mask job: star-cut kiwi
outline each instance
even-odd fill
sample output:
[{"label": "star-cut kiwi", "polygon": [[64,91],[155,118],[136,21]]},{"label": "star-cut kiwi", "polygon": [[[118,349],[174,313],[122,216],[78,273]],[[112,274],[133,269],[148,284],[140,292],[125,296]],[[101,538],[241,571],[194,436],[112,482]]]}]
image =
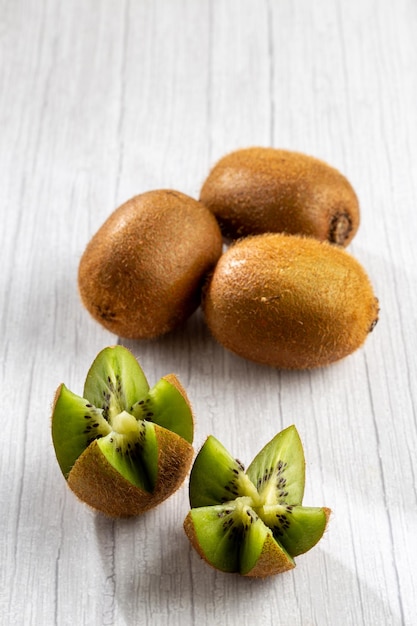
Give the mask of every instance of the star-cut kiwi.
[{"label": "star-cut kiwi", "polygon": [[302,506],[305,478],[305,462],[302,444],[295,426],[290,426],[275,436],[255,457],[246,472],[240,461],[234,459],[216,438],[209,436],[196,457],[190,476],[189,491],[191,509],[184,522],[184,529],[193,546],[202,558],[215,568],[225,572],[233,572],[252,577],[264,577],[286,571],[295,567],[294,557],[310,550],[321,538],[325,530],[331,509]]},{"label": "star-cut kiwi", "polygon": [[56,455],[60,468],[70,487],[80,499],[110,517],[126,517],[140,514],[162,502],[182,484],[190,468],[193,455],[193,413],[185,391],[174,374],[167,375],[150,388],[141,367],[131,352],[122,346],[104,348],[96,357],[87,375],[82,397],[75,394],[62,384],[57,388],[52,413],[52,437]]}]

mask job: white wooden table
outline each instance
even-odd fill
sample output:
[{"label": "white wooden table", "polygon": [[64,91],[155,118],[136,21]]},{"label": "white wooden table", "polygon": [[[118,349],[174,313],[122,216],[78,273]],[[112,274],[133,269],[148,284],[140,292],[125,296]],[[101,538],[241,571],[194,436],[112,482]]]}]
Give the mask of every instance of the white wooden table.
[{"label": "white wooden table", "polygon": [[[0,0],[0,212],[1,279],[0,622],[5,625],[243,625],[341,626],[417,624],[417,432],[417,3],[413,0],[109,0]],[[202,562],[190,546],[181,526],[188,509],[187,482],[172,498],[142,518],[112,522],[80,504],[66,486],[55,459],[50,432],[50,406],[59,382],[80,394],[87,370],[98,350],[119,340],[94,322],[79,303],[76,280],[78,261],[89,239],[115,207],[134,195],[150,189],[174,188],[196,197],[209,168],[227,151],[252,145],[271,145],[313,154],[341,170],[355,187],[361,203],[362,223],[350,250],[368,270],[381,304],[381,320],[363,348],[334,366],[309,372],[278,371],[247,362],[227,352],[211,339],[199,312],[181,329],[157,341],[125,342],[139,359],[151,383],[173,370],[185,385],[197,416],[195,450],[212,433],[246,464],[277,431],[295,422],[304,443],[307,465],[306,504],[333,508],[329,530],[316,548],[298,559],[293,572],[259,582],[217,572]]]}]

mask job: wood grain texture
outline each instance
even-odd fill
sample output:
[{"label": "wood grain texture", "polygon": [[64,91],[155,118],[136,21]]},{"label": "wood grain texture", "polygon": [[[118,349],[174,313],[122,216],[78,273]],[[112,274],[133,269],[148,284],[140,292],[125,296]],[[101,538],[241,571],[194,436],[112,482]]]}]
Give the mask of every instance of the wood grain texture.
[{"label": "wood grain texture", "polygon": [[[417,487],[417,325],[416,170],[417,156],[417,6],[414,1],[272,0],[89,0],[15,0],[0,0],[0,243],[2,270],[0,279],[2,427],[0,458],[0,621],[4,626],[121,624],[260,626],[407,625],[416,624]],[[307,152],[342,170],[358,192],[362,213],[361,229],[349,249],[366,267],[381,303],[381,320],[361,350],[329,368],[307,372],[281,372],[252,364],[229,354],[212,340],[198,311],[184,327],[157,341],[125,342],[139,359],[152,385],[163,375],[175,371],[186,388],[196,413],[196,450],[211,433],[246,464],[279,429],[295,422],[304,443],[307,463],[306,504],[330,506],[334,512],[326,536],[314,550],[298,558],[294,571],[266,581],[251,581],[213,571],[192,552],[181,526],[188,511],[187,485],[157,509],[136,520],[114,522],[95,514],[75,500],[60,474],[50,438],[50,407],[59,382],[80,393],[89,364],[100,349],[119,340],[94,323],[80,304],[76,282],[78,261],[89,239],[115,207],[140,191],[172,187],[196,197],[209,168],[227,151],[251,145],[268,145]]]}]

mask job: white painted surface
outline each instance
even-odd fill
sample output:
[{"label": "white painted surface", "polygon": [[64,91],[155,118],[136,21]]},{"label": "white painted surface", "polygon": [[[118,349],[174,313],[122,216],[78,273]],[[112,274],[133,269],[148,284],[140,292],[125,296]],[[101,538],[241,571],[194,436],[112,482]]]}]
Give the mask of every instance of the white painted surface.
[{"label": "white painted surface", "polygon": [[[417,308],[417,4],[412,0],[314,0],[61,0],[0,0],[0,193],[1,307],[0,592],[0,623],[6,625],[184,625],[191,624],[315,626],[417,624],[417,508],[416,504]],[[261,582],[212,571],[192,552],[181,526],[188,509],[187,484],[167,502],[138,520],[112,522],[95,514],[79,503],[66,487],[55,459],[50,436],[50,404],[60,381],[80,394],[87,370],[98,350],[118,340],[96,324],[80,306],[76,283],[77,263],[88,240],[115,207],[136,193],[167,186],[196,196],[211,165],[228,150],[255,144],[298,149],[326,160],[349,177],[359,196],[363,222],[350,250],[366,267],[381,302],[381,321],[362,349],[334,366],[313,372],[288,373],[257,366],[227,353],[210,338],[199,313],[184,328],[155,342],[129,342],[152,384],[162,375],[174,370],[186,387],[196,412],[196,450],[211,432],[245,463],[280,429],[295,422],[303,440],[307,462],[306,504],[330,506],[334,512],[328,532],[316,548],[299,558],[293,572]]]}]

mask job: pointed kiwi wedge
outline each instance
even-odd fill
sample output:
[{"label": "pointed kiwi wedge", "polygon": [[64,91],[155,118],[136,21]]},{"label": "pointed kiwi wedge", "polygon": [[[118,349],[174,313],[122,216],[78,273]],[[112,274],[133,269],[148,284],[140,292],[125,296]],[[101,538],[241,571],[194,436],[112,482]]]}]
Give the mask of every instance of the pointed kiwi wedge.
[{"label": "pointed kiwi wedge", "polygon": [[88,372],[82,397],[75,394],[62,383],[56,391],[52,414],[52,438],[58,463],[69,486],[80,499],[95,509],[111,517],[126,517],[138,515],[162,502],[182,484],[190,468],[193,455],[193,413],[185,391],[174,374],[163,377],[151,390],[139,364],[131,352],[122,346],[107,347],[99,353]]},{"label": "pointed kiwi wedge", "polygon": [[302,444],[295,426],[290,426],[275,436],[255,457],[246,472],[241,463],[233,458],[216,438],[209,436],[196,457],[190,476],[189,493],[191,509],[184,522],[184,529],[191,543],[201,557],[212,566],[221,571],[239,573],[246,576],[262,578],[289,570],[295,567],[294,557],[310,550],[321,538],[326,528],[331,510],[325,507],[306,507],[302,505],[305,477],[305,462]]}]

